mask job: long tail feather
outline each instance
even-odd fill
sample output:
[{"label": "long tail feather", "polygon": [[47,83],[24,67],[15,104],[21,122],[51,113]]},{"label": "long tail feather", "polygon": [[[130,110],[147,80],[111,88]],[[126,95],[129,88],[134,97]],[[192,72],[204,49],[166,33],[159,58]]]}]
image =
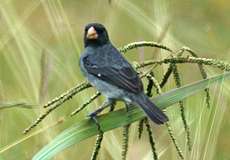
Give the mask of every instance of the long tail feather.
[{"label": "long tail feather", "polygon": [[158,108],[143,92],[142,94],[136,95],[132,97],[132,101],[142,108],[145,113],[146,113],[149,118],[157,124],[163,124],[168,121],[168,117],[163,113],[163,111]]}]

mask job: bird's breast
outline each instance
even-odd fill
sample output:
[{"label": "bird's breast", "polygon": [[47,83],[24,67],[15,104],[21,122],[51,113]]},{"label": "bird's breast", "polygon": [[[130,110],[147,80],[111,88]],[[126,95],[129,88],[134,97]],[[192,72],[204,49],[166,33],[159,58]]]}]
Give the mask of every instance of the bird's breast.
[{"label": "bird's breast", "polygon": [[88,74],[88,76],[87,77],[89,82],[100,92],[105,96],[108,98],[120,100],[123,100],[124,97],[126,97],[126,93],[121,89],[104,81],[99,79],[93,75]]}]

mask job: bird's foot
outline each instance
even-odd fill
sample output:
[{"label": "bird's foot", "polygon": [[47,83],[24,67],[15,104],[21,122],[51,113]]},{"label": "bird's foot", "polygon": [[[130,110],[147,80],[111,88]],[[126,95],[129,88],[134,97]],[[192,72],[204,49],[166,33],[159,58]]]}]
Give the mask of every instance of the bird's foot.
[{"label": "bird's foot", "polygon": [[102,129],[101,128],[100,124],[97,119],[97,113],[95,112],[93,112],[89,114],[88,117],[92,120],[93,120],[96,125],[99,132],[99,133],[103,133]]},{"label": "bird's foot", "polygon": [[97,115],[103,111],[105,109],[111,105],[112,105],[112,106],[111,110],[115,109],[113,108],[114,106],[113,105],[114,103],[115,102],[109,99],[103,103],[97,110],[89,114],[88,117],[94,121],[97,126],[99,132],[101,133],[104,131],[102,131],[99,123],[96,117],[97,117]]}]

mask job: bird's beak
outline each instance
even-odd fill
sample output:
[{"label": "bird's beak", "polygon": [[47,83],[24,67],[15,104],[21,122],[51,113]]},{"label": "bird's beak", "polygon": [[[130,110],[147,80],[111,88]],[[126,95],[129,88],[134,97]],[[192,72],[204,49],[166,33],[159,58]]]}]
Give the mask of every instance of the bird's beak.
[{"label": "bird's beak", "polygon": [[87,32],[87,36],[86,34],[87,39],[97,39],[98,37],[98,36],[97,32],[93,26],[89,28]]}]

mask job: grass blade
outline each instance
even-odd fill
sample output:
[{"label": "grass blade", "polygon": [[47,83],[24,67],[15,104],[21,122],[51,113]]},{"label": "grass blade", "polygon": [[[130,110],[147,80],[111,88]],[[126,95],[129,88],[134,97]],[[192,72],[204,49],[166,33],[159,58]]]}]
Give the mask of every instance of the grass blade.
[{"label": "grass blade", "polygon": [[[33,160],[42,160],[49,159],[66,148],[70,146],[88,138],[94,136],[98,133],[97,127],[94,122],[90,121],[88,118],[79,122],[68,128],[61,133],[56,137],[47,145],[40,150],[33,158]],[[206,88],[210,85],[217,82],[221,82],[225,78],[230,78],[230,72],[228,72],[223,74],[193,83],[177,89],[174,89],[159,96],[152,99],[156,105],[162,109],[164,109],[177,102],[196,93],[197,92]],[[142,119],[145,115],[139,108],[133,106],[127,113],[127,109],[123,109],[99,116],[97,121],[101,124],[101,129],[105,132],[114,129],[131,123],[138,120]]]}]

